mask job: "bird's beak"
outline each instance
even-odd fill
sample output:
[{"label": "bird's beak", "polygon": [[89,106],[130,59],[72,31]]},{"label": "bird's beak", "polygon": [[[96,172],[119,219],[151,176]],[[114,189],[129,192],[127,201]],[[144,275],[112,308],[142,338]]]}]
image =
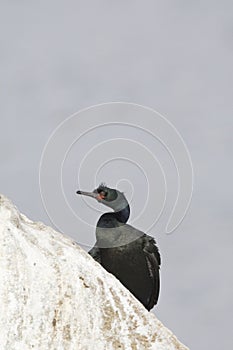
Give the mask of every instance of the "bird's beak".
[{"label": "bird's beak", "polygon": [[87,192],[78,190],[78,191],[75,192],[78,194],[88,196],[93,198],[100,202],[104,199],[104,196],[95,191],[91,192]]},{"label": "bird's beak", "polygon": [[90,192],[82,191],[78,190],[77,192],[76,190],[76,194],[88,196],[93,198],[97,199],[98,195],[99,194],[94,192]]}]

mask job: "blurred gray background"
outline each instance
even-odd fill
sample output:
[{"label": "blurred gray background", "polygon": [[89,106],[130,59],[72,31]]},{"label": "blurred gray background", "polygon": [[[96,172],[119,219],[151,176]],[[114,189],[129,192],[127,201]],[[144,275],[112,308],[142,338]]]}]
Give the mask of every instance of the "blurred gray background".
[{"label": "blurred gray background", "polygon": [[[184,138],[192,157],[195,176],[193,199],[188,213],[174,234],[167,236],[163,234],[157,237],[163,260],[162,273],[162,288],[159,304],[154,311],[161,321],[177,335],[179,339],[193,349],[226,349],[232,347],[232,288],[233,284],[232,269],[232,176],[232,165],[230,155],[232,151],[232,14],[233,6],[232,1],[140,1],[42,1],[38,2],[2,0],[0,6],[1,71],[0,75],[1,113],[1,154],[0,191],[14,201],[21,211],[32,219],[52,225],[42,204],[39,186],[39,163],[44,146],[54,129],[70,115],[83,108],[104,102],[115,101],[135,102],[155,109],[172,122]],[[76,203],[81,206],[85,209],[84,202]]]}]

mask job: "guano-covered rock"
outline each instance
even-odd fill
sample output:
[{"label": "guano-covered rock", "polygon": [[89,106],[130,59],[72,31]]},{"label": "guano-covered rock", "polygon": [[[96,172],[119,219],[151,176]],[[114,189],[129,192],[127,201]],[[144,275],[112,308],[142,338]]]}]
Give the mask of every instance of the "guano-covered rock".
[{"label": "guano-covered rock", "polygon": [[59,233],[39,222],[33,222],[21,214],[17,210],[8,199],[1,195],[0,200],[0,349],[12,350],[110,350],[114,349],[151,350],[187,350],[168,329],[141,305],[121,284],[114,276],[108,273],[71,239]]}]

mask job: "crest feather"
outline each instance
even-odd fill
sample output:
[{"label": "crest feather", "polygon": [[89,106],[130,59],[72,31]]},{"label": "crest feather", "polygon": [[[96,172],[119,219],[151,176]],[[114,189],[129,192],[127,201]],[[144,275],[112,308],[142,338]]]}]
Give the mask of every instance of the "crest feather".
[{"label": "crest feather", "polygon": [[101,183],[100,184],[97,189],[97,191],[98,193],[102,191],[106,191],[107,189],[107,185],[103,182]]}]

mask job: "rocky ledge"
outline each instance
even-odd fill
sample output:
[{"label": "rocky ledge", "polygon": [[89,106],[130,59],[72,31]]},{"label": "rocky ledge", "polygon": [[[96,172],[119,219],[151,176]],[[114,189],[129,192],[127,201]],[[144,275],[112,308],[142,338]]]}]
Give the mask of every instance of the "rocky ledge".
[{"label": "rocky ledge", "polygon": [[114,276],[108,273],[71,239],[59,233],[39,222],[33,222],[19,212],[9,200],[1,195],[0,200],[0,349],[23,350],[107,350],[118,349],[182,350],[188,350],[153,314],[148,312],[122,285]]}]

